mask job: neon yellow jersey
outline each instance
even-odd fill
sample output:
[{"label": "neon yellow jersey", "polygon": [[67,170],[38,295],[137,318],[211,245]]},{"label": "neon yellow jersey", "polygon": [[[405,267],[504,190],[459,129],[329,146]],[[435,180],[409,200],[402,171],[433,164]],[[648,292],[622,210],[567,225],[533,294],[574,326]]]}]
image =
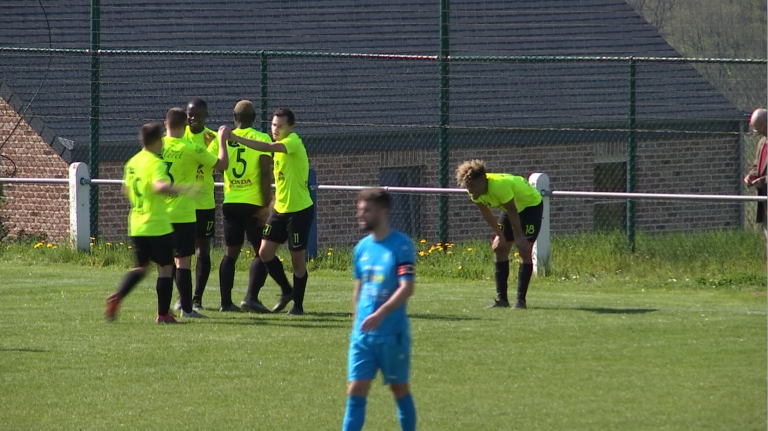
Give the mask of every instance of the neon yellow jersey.
[{"label": "neon yellow jersey", "polygon": [[542,200],[541,194],[536,189],[532,187],[524,177],[507,174],[500,174],[490,173],[486,175],[488,182],[488,189],[486,193],[482,195],[477,199],[472,198],[472,202],[484,204],[492,208],[498,208],[506,211],[503,205],[514,199],[516,208],[519,213],[526,208],[538,205]]},{"label": "neon yellow jersey", "polygon": [[[227,147],[229,162],[229,167],[224,173],[224,203],[243,203],[264,206],[269,204],[262,195],[260,182],[261,172],[259,161],[261,156],[271,157],[270,153],[262,152],[245,147],[235,142],[228,142]],[[245,138],[265,142],[271,142],[271,137],[250,127],[245,129],[233,129],[232,133]],[[215,146],[209,147],[208,152],[218,152],[218,140]]]},{"label": "neon yellow jersey", "polygon": [[129,236],[161,236],[173,232],[170,216],[167,211],[165,200],[165,195],[156,193],[153,188],[153,184],[158,181],[170,181],[165,172],[165,167],[159,156],[146,150],[142,150],[127,162],[124,169],[124,179],[131,207],[128,220],[128,228]]},{"label": "neon yellow jersey", "polygon": [[[195,183],[197,170],[199,165],[210,168],[214,166],[218,160],[216,156],[209,153],[205,147],[198,145],[187,139],[181,138],[164,137],[163,160],[166,166],[166,172],[173,184],[182,185],[191,185]],[[172,223],[190,223],[196,221],[196,207],[194,199],[184,195],[167,195],[166,202]]]},{"label": "neon yellow jersey", "polygon": [[274,152],[274,175],[276,187],[276,192],[274,210],[279,213],[289,213],[301,211],[313,205],[308,188],[309,163],[305,147],[300,137],[296,133],[292,133],[287,137],[277,142],[284,144],[287,153]]},{"label": "neon yellow jersey", "polygon": [[[198,165],[195,179],[201,188],[198,194],[195,198],[195,203],[196,209],[205,210],[215,208],[213,167]],[[208,152],[214,145],[217,150],[211,153],[217,156],[218,146],[218,134],[206,127],[203,132],[195,134],[190,130],[189,126],[187,126],[184,138],[190,140],[194,143],[208,148]],[[204,136],[206,132],[211,133],[217,136],[210,144],[206,146]]]}]

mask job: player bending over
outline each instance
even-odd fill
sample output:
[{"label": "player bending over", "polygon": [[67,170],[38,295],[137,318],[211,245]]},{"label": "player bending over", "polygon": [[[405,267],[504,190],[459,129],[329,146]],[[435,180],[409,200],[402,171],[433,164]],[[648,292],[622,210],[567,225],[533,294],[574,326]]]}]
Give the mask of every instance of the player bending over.
[{"label": "player bending over", "polygon": [[[163,159],[171,183],[184,186],[195,186],[199,166],[221,170],[228,169],[228,155],[224,146],[220,146],[218,157],[207,152],[206,146],[196,144],[185,137],[188,120],[186,112],[180,108],[173,108],[168,111],[165,122],[166,132],[163,148]],[[166,200],[168,210],[174,230],[176,281],[181,303],[182,317],[195,318],[204,317],[192,308],[191,256],[195,253],[196,223],[196,205],[193,198],[183,195],[169,195]]]},{"label": "player bending over", "polygon": [[[258,257],[263,228],[269,213],[269,206],[271,199],[270,174],[272,159],[270,154],[247,148],[233,141],[225,142],[229,156],[229,167],[224,173],[224,194],[223,213],[224,219],[225,255],[220,265],[221,311],[240,311],[240,308],[232,303],[231,294],[235,276],[235,266],[246,236],[256,252],[256,257],[251,263],[249,285],[249,292],[256,286],[262,287],[268,275],[263,263]],[[250,139],[270,142],[271,137],[252,128],[256,118],[255,106],[249,101],[242,100],[234,107],[234,119],[235,129],[231,131],[231,135],[240,136]],[[253,312],[270,313],[257,299],[250,300],[246,297],[243,308]]]},{"label": "player bending over", "polygon": [[391,200],[389,194],[380,189],[366,189],[359,194],[357,206],[357,216],[360,227],[371,233],[356,244],[354,251],[353,272],[355,281],[353,329],[350,343],[348,361],[348,398],[343,431],[358,431],[363,429],[367,399],[371,384],[377,373],[381,369],[384,384],[389,384],[397,405],[400,424],[402,431],[411,431],[416,429],[416,410],[409,388],[409,377],[411,348],[411,338],[406,308],[407,299],[414,293],[414,273],[415,251],[410,239],[404,234],[389,229],[388,216]]},{"label": "player bending over", "polygon": [[[486,173],[485,163],[480,160],[469,160],[461,164],[456,171],[456,181],[460,187],[465,187],[487,223],[496,235],[492,244],[495,256],[495,277],[497,298],[489,308],[500,307],[510,307],[508,298],[509,256],[512,243],[517,247],[522,261],[518,274],[517,297],[513,309],[526,309],[526,296],[533,270],[531,250],[541,228],[543,204],[541,194],[529,184],[525,178],[508,174]],[[498,222],[494,216],[491,208],[502,209]]]},{"label": "player bending over", "polygon": [[[279,302],[273,307],[272,312],[279,312],[293,299],[294,305],[288,314],[297,315],[303,314],[303,301],[308,277],[305,261],[305,252],[314,215],[314,205],[308,189],[309,163],[305,147],[300,137],[293,132],[295,117],[293,112],[286,108],[278,108],[273,115],[272,124],[272,133],[275,143],[249,139],[232,134],[228,127],[224,126],[220,128],[219,140],[227,138],[255,150],[274,154],[274,175],[276,187],[274,207],[265,225],[259,255],[264,264],[258,267],[265,269],[281,288],[282,292]],[[287,241],[290,250],[294,274],[294,289],[287,280],[282,264],[275,254],[279,245]],[[260,285],[249,286],[249,292],[242,306],[247,307],[249,301],[258,301]],[[257,273],[256,280],[262,280],[261,276]]]},{"label": "player bending over", "polygon": [[[215,234],[215,208],[213,168],[199,164],[195,179],[200,188],[195,198],[196,218],[196,260],[195,289],[192,304],[194,310],[202,310],[202,297],[209,278],[211,267],[210,247],[211,241]],[[184,137],[196,144],[208,148],[209,152],[217,155],[218,143],[216,132],[206,127],[205,123],[208,117],[208,107],[206,102],[199,98],[193,98],[188,102],[186,110],[188,122]],[[176,309],[181,309],[181,303],[177,302]]]},{"label": "player bending over", "polygon": [[189,186],[172,185],[160,156],[163,150],[163,130],[161,124],[145,124],[140,131],[140,138],[144,148],[126,163],[124,170],[125,183],[123,190],[130,202],[131,208],[128,221],[130,241],[135,255],[136,267],[127,273],[116,292],[107,298],[105,316],[108,321],[114,320],[121,302],[146,274],[151,260],[158,265],[158,275],[156,287],[158,299],[158,323],[178,323],[169,310],[171,302],[173,285],[172,277],[173,261],[173,227],[164,201],[167,193],[183,193],[191,191]]}]

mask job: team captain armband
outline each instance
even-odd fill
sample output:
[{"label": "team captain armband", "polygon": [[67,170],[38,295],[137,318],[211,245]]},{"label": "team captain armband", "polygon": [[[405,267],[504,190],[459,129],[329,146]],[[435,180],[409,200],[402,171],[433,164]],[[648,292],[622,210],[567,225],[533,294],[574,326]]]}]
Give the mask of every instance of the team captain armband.
[{"label": "team captain armband", "polygon": [[415,266],[409,263],[405,263],[398,266],[398,276],[402,277],[403,276],[414,276],[415,274]]}]

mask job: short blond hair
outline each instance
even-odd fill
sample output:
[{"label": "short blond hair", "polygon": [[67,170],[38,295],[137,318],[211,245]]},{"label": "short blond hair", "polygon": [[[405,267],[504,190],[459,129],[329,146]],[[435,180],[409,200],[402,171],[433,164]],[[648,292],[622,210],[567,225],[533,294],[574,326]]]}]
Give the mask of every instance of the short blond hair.
[{"label": "short blond hair", "polygon": [[483,177],[486,175],[486,167],[484,161],[478,159],[474,159],[463,162],[456,170],[456,182],[461,187],[466,187],[467,182],[472,179]]}]

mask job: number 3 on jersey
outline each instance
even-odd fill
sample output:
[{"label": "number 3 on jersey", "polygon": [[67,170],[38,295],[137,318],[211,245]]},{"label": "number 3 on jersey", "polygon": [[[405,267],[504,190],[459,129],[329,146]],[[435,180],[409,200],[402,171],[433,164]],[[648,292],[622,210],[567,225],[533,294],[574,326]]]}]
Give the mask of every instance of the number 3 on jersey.
[{"label": "number 3 on jersey", "polygon": [[166,165],[166,173],[170,180],[170,184],[173,185],[174,183],[174,178],[171,173],[172,162],[168,162],[166,161],[164,162]]}]

